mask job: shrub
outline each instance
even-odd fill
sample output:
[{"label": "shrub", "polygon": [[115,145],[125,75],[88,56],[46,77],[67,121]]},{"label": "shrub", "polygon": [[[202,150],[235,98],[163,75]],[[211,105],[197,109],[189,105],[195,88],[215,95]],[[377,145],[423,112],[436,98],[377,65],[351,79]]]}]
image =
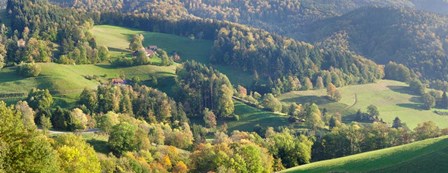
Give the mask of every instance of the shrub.
[{"label": "shrub", "polygon": [[17,73],[25,77],[37,77],[41,72],[41,68],[38,64],[32,63],[21,63],[17,68]]},{"label": "shrub", "polygon": [[124,58],[119,58],[113,61],[112,64],[113,66],[118,67],[129,67],[134,65],[134,60],[130,58],[128,58],[122,57]]}]

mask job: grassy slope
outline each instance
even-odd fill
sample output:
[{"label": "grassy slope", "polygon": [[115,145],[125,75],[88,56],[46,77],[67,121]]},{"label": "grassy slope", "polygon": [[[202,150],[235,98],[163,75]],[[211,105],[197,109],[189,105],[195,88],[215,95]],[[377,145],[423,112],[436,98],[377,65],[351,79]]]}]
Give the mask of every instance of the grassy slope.
[{"label": "grassy slope", "polygon": [[94,27],[92,31],[97,40],[99,45],[107,45],[114,55],[119,55],[122,53],[129,53],[128,47],[130,38],[136,34],[142,34],[145,38],[144,42],[144,46],[152,45],[156,45],[161,48],[165,50],[169,53],[173,51],[177,51],[183,58],[194,58],[207,59],[210,53],[213,42],[208,40],[193,40],[186,37],[182,37],[173,35],[160,33],[139,31],[115,26],[105,25],[100,25]]},{"label": "grassy slope", "polygon": [[448,172],[448,137],[441,137],[439,138],[426,140],[405,145],[369,152],[359,154],[335,159],[313,163],[285,170],[284,172],[305,172],[309,173],[318,172],[395,172],[442,172]]},{"label": "grassy slope", "polygon": [[15,73],[14,69],[10,68],[2,69],[0,72],[0,93],[27,93],[32,88],[47,88],[58,97],[64,98],[63,100],[70,102],[79,95],[84,88],[96,88],[99,84],[99,82],[92,80],[88,80],[83,76],[90,75],[95,75],[99,76],[104,75],[108,75],[104,78],[114,78],[122,74],[129,78],[136,76],[140,77],[143,80],[148,79],[150,75],[155,75],[159,77],[168,77],[174,75],[176,66],[164,67],[149,65],[124,68],[114,68],[109,65],[65,65],[50,63],[40,63],[42,70],[41,75],[34,78],[23,78]]},{"label": "grassy slope", "polygon": [[[381,80],[376,83],[370,84],[350,86],[339,88],[342,94],[342,100],[338,103],[330,102],[322,96],[326,96],[326,90],[300,91],[283,94],[280,98],[285,104],[296,102],[300,103],[315,102],[322,108],[326,108],[331,112],[338,112],[345,116],[346,120],[350,120],[350,115],[352,115],[359,109],[366,111],[366,107],[372,104],[377,106],[381,114],[379,118],[383,118],[386,122],[391,123],[396,116],[397,116],[411,128],[415,128],[418,123],[431,120],[438,124],[438,126],[444,128],[448,127],[448,116],[440,116],[429,110],[421,110],[421,102],[419,97],[411,94],[406,84],[401,82],[386,80]],[[357,96],[357,100],[355,105],[355,93]]]},{"label": "grassy slope", "polygon": [[280,114],[261,110],[247,105],[241,102],[235,101],[235,114],[240,116],[240,121],[233,121],[227,122],[228,127],[230,131],[236,130],[249,131],[253,131],[255,126],[259,125],[262,127],[272,127],[285,126],[289,125],[287,117]]},{"label": "grassy slope", "polygon": [[[48,88],[51,92],[56,94],[56,97],[61,97],[63,101],[71,102],[85,88],[95,88],[99,83],[95,81],[88,80],[83,77],[86,75],[95,75],[100,76],[106,74],[108,78],[112,78],[117,77],[123,74],[128,78],[135,76],[139,76],[143,80],[148,79],[149,75],[156,75],[160,77],[174,76],[176,66],[165,67],[149,65],[125,68],[114,68],[109,65],[64,65],[49,63],[47,64],[40,64],[42,68],[42,72],[40,76],[35,78],[24,78],[16,74],[12,68],[5,68],[0,71],[0,93],[26,93],[32,88]],[[124,54],[128,53],[126,48],[129,44],[128,38],[137,33],[143,33],[145,37],[145,45],[155,44],[169,52],[175,50],[185,57],[200,57],[204,59],[209,55],[212,42],[204,40],[190,40],[188,38],[165,34],[137,31],[111,26],[96,26],[93,31],[99,45],[105,45],[109,47],[113,55],[118,56],[123,52]],[[0,98],[13,103],[20,98]]]},{"label": "grassy slope", "polygon": [[[165,50],[169,53],[174,51],[178,52],[183,60],[194,60],[210,66],[209,58],[214,41],[197,39],[193,40],[186,37],[160,33],[140,31],[121,27],[106,25],[98,25],[93,28],[92,31],[99,45],[106,45],[112,53],[113,56],[124,56],[129,53],[128,47],[130,38],[136,34],[143,34],[145,38],[144,42],[144,46],[155,45]],[[214,65],[218,70],[227,75],[233,84],[242,84],[248,86],[252,81],[252,76],[244,72],[239,69],[226,66]]]}]

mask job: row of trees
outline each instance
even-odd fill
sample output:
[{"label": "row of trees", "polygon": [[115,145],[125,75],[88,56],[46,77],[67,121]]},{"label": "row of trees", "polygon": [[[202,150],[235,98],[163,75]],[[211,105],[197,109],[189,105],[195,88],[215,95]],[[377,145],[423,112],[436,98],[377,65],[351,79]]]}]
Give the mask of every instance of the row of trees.
[{"label": "row of trees", "polygon": [[313,78],[305,77],[302,79],[296,76],[285,76],[278,78],[274,82],[271,77],[269,77],[266,84],[260,81],[259,77],[254,78],[254,83],[250,88],[257,91],[262,92],[270,92],[277,95],[288,92],[293,91],[305,90],[322,89],[331,85],[335,87],[339,87],[349,85],[349,83],[346,83],[345,79],[341,79],[340,75],[344,76],[342,72],[337,69],[331,68],[330,71],[325,70],[314,75],[317,76]]},{"label": "row of trees", "polygon": [[420,124],[412,131],[407,128],[405,124],[400,121],[397,117],[392,125],[396,128],[393,128],[384,123],[376,122],[366,127],[356,123],[349,124],[347,125],[343,124],[333,129],[320,138],[317,139],[313,146],[313,152],[312,156],[314,161],[335,158],[359,153],[405,144],[415,141],[446,135],[448,129],[439,129],[434,122],[429,121]]},{"label": "row of trees", "polygon": [[448,109],[448,98],[446,94],[446,88],[443,81],[432,82],[432,86],[435,90],[427,89],[427,85],[418,79],[414,72],[405,66],[404,65],[392,62],[389,62],[385,67],[385,78],[388,79],[401,81],[409,83],[409,88],[413,94],[420,95],[422,99],[423,103],[423,108],[428,110],[434,107],[442,108],[444,109]]},{"label": "row of trees", "polygon": [[155,89],[144,86],[136,86],[132,87],[127,85],[123,86],[119,85],[101,85],[95,90],[90,90],[86,89],[81,93],[79,103],[80,107],[86,112],[90,114],[101,113],[106,113],[110,111],[132,115],[137,118],[140,117],[151,123],[164,122],[176,122],[174,121],[186,122],[187,120],[182,104],[176,103],[173,99],[169,98],[166,94]]}]

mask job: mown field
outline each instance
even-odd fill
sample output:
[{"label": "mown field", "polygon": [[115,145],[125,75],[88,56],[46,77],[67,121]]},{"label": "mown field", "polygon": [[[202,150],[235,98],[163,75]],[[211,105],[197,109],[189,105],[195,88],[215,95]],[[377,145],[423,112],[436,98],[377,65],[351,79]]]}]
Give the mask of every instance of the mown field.
[{"label": "mown field", "polygon": [[[97,25],[91,30],[99,45],[103,45],[108,47],[114,57],[126,56],[130,53],[128,49],[131,37],[136,34],[142,34],[145,38],[143,42],[144,46],[155,45],[163,49],[169,53],[176,52],[180,55],[182,60],[194,60],[210,66],[209,58],[213,45],[213,41],[209,40],[194,39],[168,34],[152,32],[148,32],[110,25]],[[248,86],[252,81],[252,75],[236,68],[228,67],[230,66],[213,65],[214,68],[227,75],[232,82]]]},{"label": "mown field", "polygon": [[341,113],[346,121],[350,121],[353,117],[352,116],[359,109],[366,111],[367,106],[374,105],[378,107],[380,112],[380,118],[389,123],[392,123],[393,119],[397,116],[411,128],[416,127],[418,123],[424,122],[430,120],[435,122],[440,127],[444,128],[448,127],[448,116],[442,116],[435,113],[431,110],[423,110],[421,101],[419,96],[413,95],[407,84],[398,81],[382,80],[376,83],[343,87],[338,89],[342,94],[342,99],[339,103],[332,102],[325,98],[326,90],[298,91],[284,94],[279,97],[284,104],[289,104],[293,102],[300,103],[307,103],[314,102],[320,106],[320,108],[325,108],[330,112],[337,112]]},{"label": "mown field", "polygon": [[363,153],[345,157],[324,161],[317,162],[309,164],[288,169],[282,172],[286,173],[303,172],[309,173],[340,172],[363,172],[402,173],[400,172],[407,173],[438,172],[448,172],[448,137],[439,137],[441,138],[430,139],[409,144],[380,150]]},{"label": "mown field", "polygon": [[234,130],[247,131],[253,131],[256,126],[258,125],[265,128],[270,127],[287,126],[291,123],[288,122],[288,117],[282,114],[266,111],[261,110],[247,105],[239,101],[235,101],[235,114],[240,116],[240,121],[231,121],[227,122],[228,128],[230,132]]},{"label": "mown field", "polygon": [[92,33],[93,33],[99,45],[104,45],[109,48],[113,55],[118,56],[124,54],[130,53],[128,49],[129,45],[129,41],[133,35],[138,34],[142,34],[145,38],[143,46],[156,45],[169,53],[175,51],[182,57],[188,59],[190,58],[207,59],[210,53],[213,43],[214,42],[209,40],[191,39],[186,37],[182,37],[174,35],[152,32],[148,32],[136,30],[120,27],[108,25],[97,25],[92,29]]},{"label": "mown field", "polygon": [[[100,83],[99,81],[86,79],[86,76],[91,76],[96,75],[100,81],[118,77],[123,74],[127,79],[136,76],[143,80],[147,80],[151,76],[155,76],[159,78],[165,78],[174,77],[176,66],[163,67],[159,66],[150,65],[121,68],[116,68],[107,64],[99,65],[64,65],[52,63],[39,63],[42,70],[41,74],[37,77],[25,78],[17,75],[14,68],[5,68],[0,71],[0,93],[27,93],[33,88],[42,88],[49,89],[52,94],[54,94],[59,101],[67,103],[73,102],[77,98],[84,88],[96,88]],[[13,102],[21,98],[0,98],[4,100]]]}]

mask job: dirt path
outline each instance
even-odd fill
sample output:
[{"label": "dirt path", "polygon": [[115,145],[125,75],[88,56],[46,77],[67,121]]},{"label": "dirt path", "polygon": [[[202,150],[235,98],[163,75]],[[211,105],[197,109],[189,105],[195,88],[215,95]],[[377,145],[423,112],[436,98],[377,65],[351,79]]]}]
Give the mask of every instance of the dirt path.
[{"label": "dirt path", "polygon": [[88,134],[98,132],[101,130],[97,128],[93,128],[95,129],[90,129],[86,131],[77,132],[63,131],[56,131],[50,130],[49,133],[52,134],[56,134],[54,135],[61,134],[68,134],[73,133]]},{"label": "dirt path", "polygon": [[355,94],[354,101],[355,102],[351,105],[345,108],[345,110],[347,110],[353,107],[357,104],[358,101],[357,94]]}]

